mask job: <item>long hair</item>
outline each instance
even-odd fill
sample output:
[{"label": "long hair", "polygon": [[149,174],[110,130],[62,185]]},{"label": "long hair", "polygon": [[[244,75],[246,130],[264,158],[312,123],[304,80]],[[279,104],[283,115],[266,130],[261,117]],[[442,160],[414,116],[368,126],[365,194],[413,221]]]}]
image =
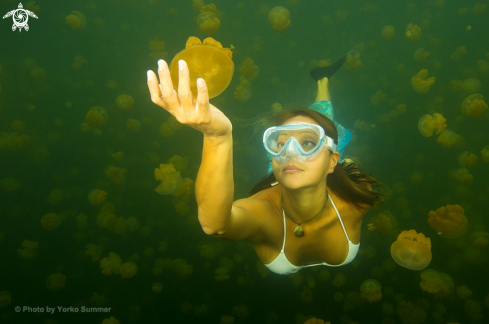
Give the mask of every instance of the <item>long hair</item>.
[{"label": "long hair", "polygon": [[[359,209],[364,209],[366,205],[371,206],[375,206],[381,202],[382,196],[378,193],[369,189],[369,187],[379,185],[379,183],[376,179],[362,171],[352,159],[343,159],[334,170],[334,172],[328,175],[328,186],[333,192],[341,198]],[[326,116],[316,111],[308,109],[299,109],[295,110],[284,110],[274,115],[266,118],[268,126],[281,125],[287,120],[296,116],[306,116],[311,118],[317,122],[324,130],[326,135],[332,138],[337,145],[338,143],[338,134],[335,124]],[[260,180],[249,192],[249,197],[265,189],[270,188],[272,183],[276,182],[273,172]]]}]

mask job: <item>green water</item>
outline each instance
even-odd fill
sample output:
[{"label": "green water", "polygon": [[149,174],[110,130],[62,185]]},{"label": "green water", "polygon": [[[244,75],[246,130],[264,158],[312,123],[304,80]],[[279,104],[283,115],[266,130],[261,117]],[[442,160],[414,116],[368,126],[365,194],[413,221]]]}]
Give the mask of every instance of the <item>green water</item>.
[{"label": "green water", "polygon": [[[228,88],[211,102],[233,122],[235,199],[244,198],[255,183],[265,175],[268,164],[259,133],[255,135],[247,120],[268,112],[276,101],[285,109],[305,108],[315,100],[316,85],[308,73],[322,59],[334,61],[352,50],[359,52],[362,68],[352,70],[347,64],[329,81],[336,120],[356,134],[344,153],[383,184],[375,189],[384,195],[384,202],[364,215],[360,252],[352,264],[337,268],[311,267],[289,277],[268,272],[247,242],[228,242],[205,235],[198,222],[195,196],[157,195],[154,170],[178,154],[189,163],[180,169],[181,177],[195,181],[201,160],[202,134],[185,126],[165,138],[158,129],[172,115],[151,102],[146,83],[146,70],[156,70],[158,57],[169,61],[184,48],[189,36],[208,37],[199,27],[191,1],[110,0],[106,1],[39,1],[22,4],[39,18],[28,17],[29,30],[12,31],[12,16],[0,21],[0,323],[101,323],[112,315],[121,323],[220,323],[222,315],[234,316],[234,323],[304,323],[311,315],[333,323],[484,323],[489,316],[488,245],[486,232],[489,196],[489,163],[484,163],[481,152],[489,143],[488,113],[476,118],[462,114],[461,104],[473,89],[455,86],[472,77],[480,81],[479,93],[488,99],[489,57],[487,1],[359,1],[292,0],[275,3],[260,0],[214,1],[220,14],[220,29],[212,36],[226,47],[233,46],[234,76]],[[455,285],[448,297],[422,291],[420,273],[391,263],[390,247],[402,230],[415,229],[431,239],[433,258],[428,268],[450,275]],[[460,204],[469,223],[463,235],[450,239],[442,238],[427,223],[428,213],[448,204]],[[422,137],[417,126],[421,115],[442,113],[450,130],[464,138],[449,148],[437,143],[437,135]],[[251,99],[241,103],[233,93],[240,83],[239,66],[249,56],[260,69],[259,77],[251,81]],[[101,274],[100,261],[112,252],[119,254],[122,262],[134,262],[139,270],[133,278]],[[277,4],[289,9],[291,24],[283,34],[274,31],[266,15]],[[395,217],[397,224],[389,234],[366,230],[368,222],[385,210]],[[361,299],[360,286],[365,279],[376,279],[382,286],[382,300],[372,304]],[[437,79],[426,94],[414,91],[410,81],[422,68]],[[479,157],[475,165],[467,168],[474,181],[459,181],[455,175],[461,167],[459,155],[467,151]],[[104,125],[88,128],[83,126],[90,107],[101,106],[109,117]],[[74,30],[66,24],[65,17],[75,10],[86,16],[86,28]],[[104,214],[100,205],[91,205],[86,197],[93,188],[108,192]],[[41,217],[56,212],[61,223],[51,231],[41,227]],[[412,43],[404,34],[410,22],[421,27],[421,40]],[[115,99],[123,93],[132,97],[135,104],[128,110],[119,109]],[[1,16],[18,7],[17,1],[0,0]],[[388,24],[396,29],[391,40],[382,39],[381,29]],[[227,266],[228,280],[216,280],[215,269]],[[164,42],[163,55],[150,50],[150,41]],[[430,53],[424,62],[414,59],[419,47]],[[472,294],[463,300],[456,290],[465,284]],[[93,259],[84,252],[91,243],[100,252]],[[22,251],[23,240],[37,242],[37,248]],[[332,285],[338,273],[347,277],[344,285]],[[140,121],[140,129],[127,128],[128,119]],[[151,290],[156,281],[164,286],[159,294]],[[461,46],[466,46],[466,55],[452,55]],[[407,105],[404,114],[395,111],[399,104]],[[99,309],[98,313],[82,312],[82,307]],[[108,216],[105,228],[96,223]],[[63,274],[57,284],[51,274]],[[122,151],[122,160],[111,156]],[[55,308],[51,315],[45,307]]]}]

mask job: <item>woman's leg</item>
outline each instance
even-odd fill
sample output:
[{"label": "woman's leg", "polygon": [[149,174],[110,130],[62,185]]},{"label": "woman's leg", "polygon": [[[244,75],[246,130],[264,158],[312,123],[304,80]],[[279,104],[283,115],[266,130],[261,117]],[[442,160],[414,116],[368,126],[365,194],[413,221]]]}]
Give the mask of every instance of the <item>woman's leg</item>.
[{"label": "woman's leg", "polygon": [[318,86],[318,90],[317,95],[315,102],[324,101],[330,101],[331,103],[331,99],[329,91],[329,79],[325,77],[317,81]]}]

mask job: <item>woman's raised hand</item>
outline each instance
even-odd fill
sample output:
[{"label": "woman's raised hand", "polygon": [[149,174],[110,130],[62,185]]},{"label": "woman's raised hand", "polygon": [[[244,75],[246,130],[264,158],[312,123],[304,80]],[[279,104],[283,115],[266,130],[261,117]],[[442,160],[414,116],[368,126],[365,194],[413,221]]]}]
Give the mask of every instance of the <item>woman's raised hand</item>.
[{"label": "woman's raised hand", "polygon": [[174,90],[168,66],[164,60],[158,60],[158,72],[160,85],[154,72],[150,70],[147,71],[147,80],[152,101],[172,114],[179,122],[202,132],[205,136],[214,137],[224,136],[230,134],[232,130],[232,125],[229,119],[218,109],[209,102],[208,90],[205,81],[201,78],[197,79],[197,89],[198,93],[196,101],[193,97],[190,87],[189,71],[186,62],[182,60],[178,61],[179,69],[179,77],[178,92]]}]

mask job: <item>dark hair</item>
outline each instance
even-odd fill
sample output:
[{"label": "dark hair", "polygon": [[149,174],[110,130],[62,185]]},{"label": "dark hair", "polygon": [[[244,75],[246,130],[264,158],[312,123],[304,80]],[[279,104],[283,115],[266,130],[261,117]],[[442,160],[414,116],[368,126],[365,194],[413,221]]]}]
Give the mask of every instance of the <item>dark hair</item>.
[{"label": "dark hair", "polygon": [[[378,193],[369,189],[370,186],[380,185],[376,179],[362,171],[352,159],[343,159],[339,166],[335,168],[333,173],[329,174],[328,186],[339,197],[360,209],[364,209],[365,205],[370,206],[375,206],[381,202],[382,196]],[[326,135],[332,138],[337,145],[338,143],[338,134],[335,124],[326,116],[316,111],[308,109],[299,109],[295,110],[284,110],[274,115],[266,118],[268,126],[281,125],[287,120],[296,116],[306,116],[311,118],[317,122],[324,130]],[[251,190],[249,194],[251,196],[264,189],[270,188],[272,183],[276,182],[273,172],[260,180]]]}]

